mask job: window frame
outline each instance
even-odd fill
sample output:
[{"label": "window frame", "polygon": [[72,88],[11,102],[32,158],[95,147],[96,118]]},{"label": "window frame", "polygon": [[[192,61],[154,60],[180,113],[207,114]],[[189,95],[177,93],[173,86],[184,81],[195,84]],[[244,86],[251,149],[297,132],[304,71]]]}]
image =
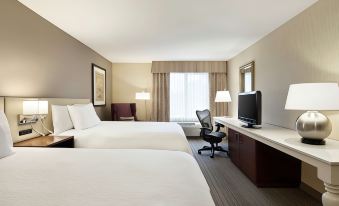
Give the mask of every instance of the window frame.
[{"label": "window frame", "polygon": [[[209,80],[210,81],[209,77],[209,73],[207,72],[171,72],[170,74],[170,78],[169,82],[170,82],[169,88],[170,102],[169,109],[170,107],[169,116],[170,122],[198,122],[198,119],[194,120],[175,120],[181,118],[177,118],[171,119],[171,107],[172,109],[171,100],[171,74],[175,74],[176,73],[180,74],[184,74],[185,81],[184,84],[185,85],[187,84],[187,75],[192,74],[196,74],[198,73],[206,75],[206,78],[208,86],[207,90],[208,92],[208,108],[206,109],[210,109],[209,95],[210,90],[209,86],[210,86]],[[187,93],[186,89],[184,91],[185,94]],[[188,117],[186,115],[183,119],[184,119]],[[183,95],[186,97],[189,96],[187,95]],[[186,101],[184,102],[189,102],[187,101]],[[184,99],[187,100],[186,98]],[[187,106],[186,104],[185,107]],[[185,88],[187,87],[183,87]],[[187,111],[186,109],[185,111]]]}]

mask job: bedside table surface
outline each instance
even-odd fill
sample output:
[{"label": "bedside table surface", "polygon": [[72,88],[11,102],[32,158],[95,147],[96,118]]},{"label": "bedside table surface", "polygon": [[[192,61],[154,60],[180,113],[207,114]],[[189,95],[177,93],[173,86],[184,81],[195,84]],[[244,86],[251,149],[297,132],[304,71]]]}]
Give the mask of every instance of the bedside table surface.
[{"label": "bedside table surface", "polygon": [[30,139],[15,143],[14,146],[15,147],[47,147],[52,146],[55,144],[59,144],[59,143],[73,139],[73,136],[41,136],[39,137],[38,137]]}]

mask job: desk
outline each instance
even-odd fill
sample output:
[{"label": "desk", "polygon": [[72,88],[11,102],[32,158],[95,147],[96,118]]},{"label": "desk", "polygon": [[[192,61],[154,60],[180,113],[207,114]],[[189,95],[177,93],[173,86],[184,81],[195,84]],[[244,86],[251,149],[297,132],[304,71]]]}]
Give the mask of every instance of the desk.
[{"label": "desk", "polygon": [[326,139],[326,145],[308,145],[300,142],[300,137],[296,131],[268,124],[263,124],[261,129],[251,129],[242,127],[243,124],[238,119],[225,117],[214,117],[214,121],[234,130],[285,153],[307,163],[316,167],[318,178],[324,182],[326,191],[322,196],[322,201],[324,206],[339,206],[339,141],[328,139]]}]

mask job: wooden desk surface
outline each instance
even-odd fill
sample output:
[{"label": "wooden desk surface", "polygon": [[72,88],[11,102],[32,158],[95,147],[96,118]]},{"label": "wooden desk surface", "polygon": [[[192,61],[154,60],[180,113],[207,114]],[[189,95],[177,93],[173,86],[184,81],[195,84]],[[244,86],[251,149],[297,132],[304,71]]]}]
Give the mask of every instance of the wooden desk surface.
[{"label": "wooden desk surface", "polygon": [[56,144],[59,144],[66,141],[71,140],[75,137],[72,136],[42,136],[38,137],[23,141],[15,143],[14,146],[15,147],[48,147],[52,146]]}]

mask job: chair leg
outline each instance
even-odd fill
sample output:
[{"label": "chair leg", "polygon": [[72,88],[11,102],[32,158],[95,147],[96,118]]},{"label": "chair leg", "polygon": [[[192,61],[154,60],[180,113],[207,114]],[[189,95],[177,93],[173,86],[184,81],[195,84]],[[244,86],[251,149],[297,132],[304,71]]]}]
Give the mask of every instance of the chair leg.
[{"label": "chair leg", "polygon": [[214,156],[215,148],[213,143],[211,143],[211,150],[212,154],[211,154],[210,158],[214,158]]},{"label": "chair leg", "polygon": [[217,151],[226,152],[226,153],[229,157],[229,151],[224,149],[220,146],[219,146],[214,149]]},{"label": "chair leg", "polygon": [[204,147],[198,150],[198,154],[201,154],[201,151],[211,150],[211,148],[207,146],[204,146]]},{"label": "chair leg", "polygon": [[220,146],[216,147],[216,149],[217,151],[228,152],[228,151],[224,149]]}]

